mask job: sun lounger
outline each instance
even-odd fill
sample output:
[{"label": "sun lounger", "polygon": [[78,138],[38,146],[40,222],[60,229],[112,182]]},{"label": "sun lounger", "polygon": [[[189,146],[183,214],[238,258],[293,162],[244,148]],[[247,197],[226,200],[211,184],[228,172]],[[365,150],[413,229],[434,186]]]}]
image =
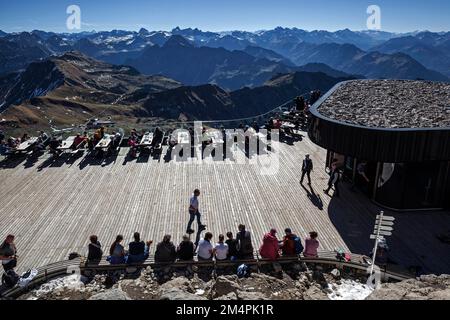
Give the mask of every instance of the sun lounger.
[{"label": "sun lounger", "polygon": [[58,150],[63,151],[71,150],[73,146],[76,136],[71,136],[62,142],[62,143],[60,147],[58,147]]},{"label": "sun lounger", "polygon": [[38,137],[32,137],[26,141],[22,142],[14,151],[18,153],[27,153],[32,150],[33,146],[34,147],[38,141]]}]

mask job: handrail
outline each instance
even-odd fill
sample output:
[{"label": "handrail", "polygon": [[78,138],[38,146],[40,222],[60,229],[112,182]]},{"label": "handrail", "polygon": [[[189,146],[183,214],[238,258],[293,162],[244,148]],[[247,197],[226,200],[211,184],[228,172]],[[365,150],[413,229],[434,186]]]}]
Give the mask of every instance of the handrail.
[{"label": "handrail", "polygon": [[[105,258],[98,264],[87,264],[86,259],[82,257],[72,260],[62,261],[39,268],[37,276],[25,288],[15,287],[2,293],[1,297],[7,299],[14,299],[34,288],[53,279],[66,275],[74,274],[78,271],[82,274],[88,271],[104,272],[113,271],[125,271],[129,268],[144,268],[148,267],[155,268],[167,267],[176,268],[185,268],[189,266],[205,267],[209,267],[217,271],[218,268],[223,267],[237,266],[241,264],[246,264],[250,266],[256,266],[260,273],[260,266],[269,265],[275,263],[283,264],[300,263],[316,265],[325,265],[339,269],[350,268],[360,273],[367,272],[369,265],[363,261],[363,256],[352,254],[352,261],[344,261],[337,259],[334,252],[321,252],[317,258],[303,257],[299,256],[291,257],[282,257],[274,261],[261,258],[256,254],[254,259],[239,260],[233,261],[218,261],[214,260],[208,261],[179,261],[172,263],[156,263],[153,259],[149,259],[140,264],[125,264],[115,265],[107,264]],[[381,270],[381,278],[385,281],[400,281],[412,278],[412,275],[385,270]]]},{"label": "handrail", "polygon": [[[263,118],[272,113],[276,112],[294,101],[296,97],[302,96],[306,96],[310,95],[310,91],[304,92],[295,96],[295,97],[290,99],[276,107],[264,113],[252,116],[241,118],[221,120],[205,120],[183,121],[170,121],[155,122],[155,124],[160,125],[186,125],[193,124],[198,121],[206,124],[217,123],[223,123],[242,122],[258,118]],[[90,118],[97,118],[104,114],[106,110],[97,115]],[[49,119],[49,125],[50,129],[57,129],[51,125],[52,119]],[[80,127],[83,125],[72,127],[75,129]]]}]

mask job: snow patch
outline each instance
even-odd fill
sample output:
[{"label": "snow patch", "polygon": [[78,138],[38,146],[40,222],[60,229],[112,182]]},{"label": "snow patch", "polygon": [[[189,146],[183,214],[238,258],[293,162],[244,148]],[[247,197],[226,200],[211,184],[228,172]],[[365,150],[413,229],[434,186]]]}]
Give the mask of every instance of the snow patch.
[{"label": "snow patch", "polygon": [[33,300],[40,298],[40,297],[49,293],[54,293],[61,292],[65,290],[74,290],[74,291],[82,289],[85,286],[81,280],[81,276],[76,274],[75,274],[64,277],[55,279],[48,282],[44,284],[37,289],[32,291],[32,296],[28,299]]},{"label": "snow patch", "polygon": [[341,281],[341,284],[337,285],[338,284],[332,284],[327,287],[332,291],[328,294],[329,300],[364,300],[372,293],[374,289],[366,285],[359,282],[352,280],[348,280],[346,279]]}]

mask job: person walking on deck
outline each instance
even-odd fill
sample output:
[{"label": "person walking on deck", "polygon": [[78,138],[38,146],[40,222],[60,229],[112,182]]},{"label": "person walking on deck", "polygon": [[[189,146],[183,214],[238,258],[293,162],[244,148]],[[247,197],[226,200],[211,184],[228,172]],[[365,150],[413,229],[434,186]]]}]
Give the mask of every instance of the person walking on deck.
[{"label": "person walking on deck", "polygon": [[340,195],[339,189],[339,185],[341,177],[341,174],[339,169],[334,169],[336,170],[333,170],[330,176],[328,183],[328,188],[324,190],[324,191],[327,195],[333,186],[334,186],[335,191],[334,192],[334,196],[339,197]]},{"label": "person walking on deck", "polygon": [[308,153],[305,157],[304,161],[303,159],[302,170],[301,183],[302,185],[305,177],[305,175],[306,175],[308,179],[308,184],[311,185],[311,179],[310,175],[313,170],[313,163],[311,159],[309,154]]},{"label": "person walking on deck", "polygon": [[193,196],[190,200],[189,212],[190,218],[187,228],[187,233],[190,234],[194,233],[194,230],[192,230],[192,223],[194,222],[195,218],[197,218],[198,228],[199,226],[199,231],[205,230],[207,225],[203,225],[201,221],[201,214],[199,211],[199,203],[198,198],[200,195],[200,190],[196,189],[194,192]]}]

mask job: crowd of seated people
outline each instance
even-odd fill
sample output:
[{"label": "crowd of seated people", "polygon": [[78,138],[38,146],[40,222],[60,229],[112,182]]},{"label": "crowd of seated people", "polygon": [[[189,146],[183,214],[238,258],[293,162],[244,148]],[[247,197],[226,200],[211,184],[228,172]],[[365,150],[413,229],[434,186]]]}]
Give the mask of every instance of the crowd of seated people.
[{"label": "crowd of seated people", "polygon": [[[240,225],[235,239],[232,232],[226,232],[226,239],[222,233],[218,236],[216,244],[213,240],[212,232],[206,232],[203,238],[199,242],[197,246],[193,243],[188,235],[184,235],[182,241],[176,246],[172,241],[171,235],[165,235],[162,240],[157,244],[154,257],[155,263],[164,264],[171,264],[177,261],[194,261],[194,257],[197,256],[198,261],[226,261],[249,260],[254,259],[254,252],[251,239],[251,233],[247,231],[244,225]],[[287,227],[284,236],[280,241],[277,237],[277,229],[271,229],[269,233],[264,235],[259,251],[261,258],[275,261],[281,257],[296,257],[302,254],[307,258],[318,257],[319,242],[317,232],[311,232],[302,245],[302,240]],[[118,235],[110,247],[107,261],[111,264],[140,264],[145,262],[149,257],[150,248],[154,241],[142,241],[139,232],[133,234],[133,241],[128,244],[127,250],[122,243],[124,239],[123,235]],[[89,264],[97,264],[102,260],[103,250],[97,236],[93,235],[90,240],[87,259]]]}]

